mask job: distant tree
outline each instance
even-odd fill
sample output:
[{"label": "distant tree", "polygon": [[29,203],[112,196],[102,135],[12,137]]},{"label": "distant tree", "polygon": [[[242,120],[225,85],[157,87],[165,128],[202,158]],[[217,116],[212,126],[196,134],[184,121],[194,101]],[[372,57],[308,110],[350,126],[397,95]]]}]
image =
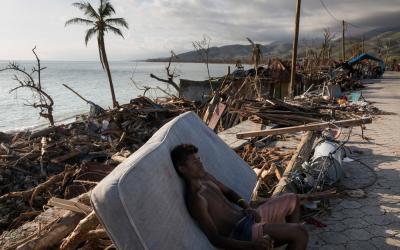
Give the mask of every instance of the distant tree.
[{"label": "distant tree", "polygon": [[87,19],[83,18],[73,18],[69,20],[65,23],[65,26],[72,24],[83,24],[91,26],[86,32],[85,39],[86,45],[93,36],[97,34],[97,39],[99,51],[100,61],[104,70],[106,71],[108,77],[112,99],[113,107],[119,106],[118,105],[115,95],[110,69],[106,53],[104,38],[105,33],[110,31],[119,36],[124,37],[120,29],[119,29],[114,26],[119,26],[123,27],[128,28],[128,25],[124,18],[111,18],[112,14],[115,14],[115,10],[109,0],[100,0],[100,5],[97,10],[88,2],[74,3],[72,5],[83,11]]},{"label": "distant tree", "polygon": [[331,43],[334,38],[335,38],[335,34],[332,32],[331,32],[329,28],[325,28],[323,31],[324,41],[323,39],[322,47],[320,53],[320,59],[330,59],[331,57],[332,45]]},{"label": "distant tree", "polygon": [[202,39],[203,40],[191,42],[195,50],[200,57],[203,62],[205,63],[209,80],[211,91],[212,89],[212,93],[214,93],[214,90],[212,85],[210,72],[209,67],[209,56],[210,44],[211,38],[208,36],[204,34]]}]

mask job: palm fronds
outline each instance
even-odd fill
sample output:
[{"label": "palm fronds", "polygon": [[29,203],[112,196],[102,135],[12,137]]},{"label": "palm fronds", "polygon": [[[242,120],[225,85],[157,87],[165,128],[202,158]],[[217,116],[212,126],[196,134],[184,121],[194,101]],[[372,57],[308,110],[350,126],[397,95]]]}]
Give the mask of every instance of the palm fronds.
[{"label": "palm fronds", "polygon": [[93,25],[94,23],[94,21],[86,19],[80,18],[73,18],[71,19],[67,21],[66,20],[65,26],[67,26],[71,24],[80,24]]},{"label": "palm fronds", "polygon": [[100,6],[99,11],[100,15],[103,17],[107,17],[113,15],[111,14],[115,14],[115,10],[111,3],[107,1],[104,2],[106,3],[102,3],[104,4]]},{"label": "palm fronds", "polygon": [[89,40],[97,33],[97,29],[95,28],[91,28],[86,31],[85,40],[85,44],[87,45]]},{"label": "palm fronds", "polygon": [[99,19],[100,17],[100,16],[89,2],[84,3],[84,2],[78,2],[71,4],[81,10],[83,10],[86,16],[89,16],[93,18]]},{"label": "palm fronds", "polygon": [[129,28],[128,24],[124,18],[107,18],[109,19],[105,19],[104,22],[108,25],[117,25],[127,28]]},{"label": "palm fronds", "polygon": [[106,25],[106,31],[110,31],[117,35],[118,35],[124,38],[124,37],[120,29],[114,27],[109,25]]}]

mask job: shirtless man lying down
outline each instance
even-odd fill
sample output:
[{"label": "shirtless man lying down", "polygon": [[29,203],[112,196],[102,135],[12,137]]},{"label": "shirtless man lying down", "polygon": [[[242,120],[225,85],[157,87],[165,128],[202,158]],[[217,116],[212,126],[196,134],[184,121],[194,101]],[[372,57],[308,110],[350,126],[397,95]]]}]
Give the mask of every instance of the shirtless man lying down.
[{"label": "shirtless man lying down", "polygon": [[172,161],[177,172],[184,180],[186,184],[186,201],[188,209],[191,215],[197,222],[210,241],[215,247],[223,249],[234,249],[243,250],[247,249],[264,250],[269,249],[271,245],[270,241],[265,239],[263,235],[268,235],[273,239],[274,247],[285,244],[287,244],[287,249],[306,249],[308,240],[308,234],[306,230],[302,225],[298,224],[300,216],[299,198],[294,194],[288,194],[275,198],[270,199],[255,209],[251,209],[247,202],[235,192],[220,182],[210,174],[206,172],[198,155],[198,150],[195,146],[187,144],[183,144],[174,148],[171,153]]}]

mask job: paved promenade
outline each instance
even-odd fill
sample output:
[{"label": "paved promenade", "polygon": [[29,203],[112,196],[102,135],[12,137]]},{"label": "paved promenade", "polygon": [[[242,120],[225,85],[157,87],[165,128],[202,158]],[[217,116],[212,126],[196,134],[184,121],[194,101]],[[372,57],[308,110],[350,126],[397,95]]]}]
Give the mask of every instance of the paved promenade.
[{"label": "paved promenade", "polygon": [[[331,214],[319,219],[328,226],[324,228],[317,228],[309,225],[310,233],[309,249],[330,249],[334,250],[349,249],[359,249],[368,250],[377,249],[381,250],[390,249],[400,249],[400,114],[400,72],[387,72],[382,79],[376,80],[363,93],[367,100],[375,102],[375,106],[386,112],[392,112],[397,114],[380,116],[371,124],[367,125],[364,135],[371,139],[370,141],[361,140],[359,127],[353,130],[354,134],[347,145],[354,153],[349,157],[360,159],[375,169],[378,179],[374,185],[366,189],[366,198],[354,198],[344,197],[340,199],[336,199],[331,202]],[[369,182],[374,178],[370,171],[359,164],[354,163],[348,170],[344,183],[356,187]]]}]

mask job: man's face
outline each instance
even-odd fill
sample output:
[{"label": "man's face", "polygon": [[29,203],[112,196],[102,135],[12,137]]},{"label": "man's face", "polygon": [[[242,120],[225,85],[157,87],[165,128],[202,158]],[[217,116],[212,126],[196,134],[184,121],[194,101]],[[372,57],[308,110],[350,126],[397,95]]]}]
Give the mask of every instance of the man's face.
[{"label": "man's face", "polygon": [[180,170],[186,177],[191,178],[199,178],[204,176],[205,175],[205,171],[202,163],[198,155],[199,154],[192,154],[188,156],[186,161],[185,164],[179,167]]}]

